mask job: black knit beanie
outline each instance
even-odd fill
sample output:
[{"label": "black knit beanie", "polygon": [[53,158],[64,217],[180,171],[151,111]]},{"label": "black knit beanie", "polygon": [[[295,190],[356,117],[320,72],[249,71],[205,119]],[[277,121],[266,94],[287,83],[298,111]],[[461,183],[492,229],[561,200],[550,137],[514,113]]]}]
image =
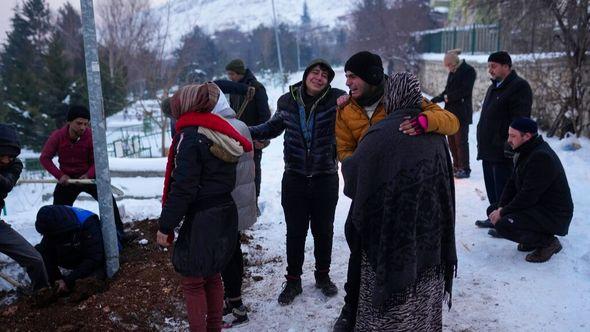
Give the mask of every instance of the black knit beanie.
[{"label": "black knit beanie", "polygon": [[0,156],[5,156],[16,157],[20,154],[21,150],[20,145],[16,131],[13,127],[5,124],[0,124]]},{"label": "black knit beanie", "polygon": [[382,82],[384,78],[384,73],[382,61],[379,55],[366,51],[362,51],[355,54],[348,59],[345,65],[344,69],[353,73],[367,83],[376,86]]},{"label": "black knit beanie", "polygon": [[67,121],[70,122],[78,118],[82,118],[85,119],[90,120],[90,113],[88,109],[84,106],[76,105],[74,105],[69,108],[67,116]]},{"label": "black knit beanie", "polygon": [[234,59],[227,64],[225,68],[228,71],[232,71],[240,75],[244,75],[246,71],[245,65],[242,59]]},{"label": "black knit beanie", "polygon": [[533,120],[529,118],[523,117],[515,119],[511,124],[510,127],[523,133],[527,133],[536,134],[538,130],[538,126],[536,122]]},{"label": "black knit beanie", "polygon": [[488,62],[493,62],[498,63],[503,65],[507,65],[512,68],[512,61],[510,55],[505,51],[500,51],[490,54],[490,55],[488,59]]}]

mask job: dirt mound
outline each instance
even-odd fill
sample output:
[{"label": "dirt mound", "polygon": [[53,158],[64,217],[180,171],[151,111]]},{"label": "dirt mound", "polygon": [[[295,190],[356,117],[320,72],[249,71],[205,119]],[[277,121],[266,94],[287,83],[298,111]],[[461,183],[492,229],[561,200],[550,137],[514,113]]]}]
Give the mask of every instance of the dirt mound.
[{"label": "dirt mound", "polygon": [[[121,254],[119,271],[115,278],[108,281],[103,289],[86,282],[75,292],[46,307],[35,308],[29,298],[21,298],[10,305],[0,308],[0,330],[7,331],[146,331],[177,330],[185,327],[186,315],[178,275],[174,270],[170,262],[171,251],[163,251],[154,242],[158,224],[153,219],[135,222],[131,228],[140,232],[139,240],[144,238],[150,241],[145,245],[140,245],[138,241],[126,247]],[[11,295],[4,293],[0,297]]]}]

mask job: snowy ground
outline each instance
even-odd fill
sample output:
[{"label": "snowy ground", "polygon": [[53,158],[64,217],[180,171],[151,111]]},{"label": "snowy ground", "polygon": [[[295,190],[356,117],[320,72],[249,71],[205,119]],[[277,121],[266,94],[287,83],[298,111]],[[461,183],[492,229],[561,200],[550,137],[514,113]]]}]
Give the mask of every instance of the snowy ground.
[{"label": "snowy ground", "polygon": [[[590,140],[581,140],[583,148],[574,152],[562,150],[563,143],[553,139],[548,140],[562,160],[569,179],[575,206],[574,218],[568,236],[560,238],[564,249],[546,264],[532,264],[524,261],[524,254],[517,251],[514,243],[489,237],[485,230],[477,229],[473,224],[476,219],[483,218],[487,202],[480,161],[475,161],[475,125],[471,125],[470,133],[472,178],[456,181],[457,209],[456,233],[459,262],[458,276],[455,281],[453,306],[450,311],[444,311],[445,331],[590,331],[590,255],[590,227],[587,222],[590,211]],[[251,275],[264,277],[261,281],[247,280],[244,289],[244,300],[251,310],[249,324],[237,331],[326,331],[330,329],[343,303],[343,289],[349,252],[344,236],[343,226],[350,202],[342,193],[336,212],[332,270],[331,275],[341,292],[335,297],[327,299],[314,287],[313,272],[313,242],[310,234],[307,241],[303,280],[303,293],[290,306],[282,307],[276,301],[282,285],[286,268],[285,249],[285,224],[280,201],[280,183],[283,169],[282,150],[282,138],[277,138],[264,150],[261,202],[263,215],[248,233],[254,238],[249,248],[244,247],[250,261],[264,263],[250,269]],[[40,240],[34,228],[34,217],[39,207],[49,202],[41,202],[42,193],[51,193],[51,185],[28,185],[17,187],[7,200],[8,215],[3,218],[34,244]],[[160,194],[163,178],[114,178],[113,183],[129,194],[146,199],[125,199],[119,203],[125,206],[125,221],[159,216],[160,199],[151,198]],[[22,271],[14,264],[10,264],[2,270],[19,278],[24,278]],[[91,200],[79,200],[75,206],[97,211],[97,204]],[[273,104],[281,93],[281,88],[269,87],[269,98]],[[334,86],[344,88],[344,77],[340,68]],[[7,257],[0,257],[0,266],[7,262]],[[142,167],[151,169],[159,167],[155,164]],[[475,114],[473,123],[477,123],[479,114]],[[260,245],[263,250],[254,250],[255,245]],[[0,282],[0,288],[9,286]]]}]

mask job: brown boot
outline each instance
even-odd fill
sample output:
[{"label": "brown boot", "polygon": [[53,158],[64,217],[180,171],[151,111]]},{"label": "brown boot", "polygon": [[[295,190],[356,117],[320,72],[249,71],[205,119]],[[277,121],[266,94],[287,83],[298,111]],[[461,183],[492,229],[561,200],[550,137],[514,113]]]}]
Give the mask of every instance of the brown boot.
[{"label": "brown boot", "polygon": [[548,261],[552,256],[552,255],[557,253],[561,251],[562,247],[559,240],[555,236],[549,245],[535,249],[532,253],[527,255],[525,259],[529,262],[536,263],[540,263]]}]

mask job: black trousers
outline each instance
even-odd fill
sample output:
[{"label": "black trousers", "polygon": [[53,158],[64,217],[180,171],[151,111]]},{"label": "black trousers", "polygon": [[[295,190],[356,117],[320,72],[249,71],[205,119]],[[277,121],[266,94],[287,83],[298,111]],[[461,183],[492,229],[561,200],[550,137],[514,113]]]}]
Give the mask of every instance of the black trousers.
[{"label": "black trousers", "polygon": [[242,281],[244,269],[243,262],[243,256],[241,248],[240,238],[241,236],[239,232],[238,233],[237,243],[233,254],[229,262],[221,273],[223,281],[224,287],[224,297],[230,299],[237,298],[241,296]]},{"label": "black trousers", "polygon": [[509,159],[505,162],[493,162],[484,160],[482,161],[484,180],[487,194],[490,205],[497,205],[501,197],[502,192],[513,170],[513,164]]},{"label": "black trousers", "polygon": [[[97,188],[96,184],[70,184],[66,186],[61,185],[57,184],[54,191],[54,196],[53,205],[63,205],[72,206],[79,194],[83,192],[87,193],[92,196],[96,200],[98,200]],[[124,232],[124,228],[116,202],[116,201],[113,195],[113,204],[115,224],[117,229],[117,233],[120,240]]]},{"label": "black trousers", "polygon": [[469,124],[461,123],[459,131],[453,135],[447,136],[448,141],[450,150],[453,160],[453,166],[455,170],[464,170],[470,173],[469,152],[468,136],[469,134]]},{"label": "black trousers", "polygon": [[355,226],[352,224],[351,215],[353,208],[352,203],[348,215],[345,225],[345,235],[350,251],[347,273],[347,279],[344,288],[346,293],[344,299],[345,304],[348,308],[349,312],[355,315],[357,310],[360,287],[361,267],[361,243],[360,236]]},{"label": "black trousers", "polygon": [[287,275],[295,277],[299,277],[302,273],[302,266],[304,261],[305,245],[308,230],[310,226],[314,241],[314,254],[316,271],[322,273],[328,273],[330,268],[333,237],[333,227],[335,211],[338,198],[339,179],[337,174],[333,174],[310,177],[289,173],[285,173],[282,180],[282,202],[287,228],[286,240],[287,252]]},{"label": "black trousers", "polygon": [[261,174],[261,166],[262,150],[258,149],[254,149],[254,153],[255,173],[255,179],[256,196],[257,198],[260,194]]},{"label": "black trousers", "polygon": [[560,223],[550,219],[550,215],[544,207],[538,206],[533,206],[535,207],[509,214],[503,217],[496,223],[495,228],[499,234],[512,241],[534,247],[544,247],[550,244],[556,233],[556,226]]}]

